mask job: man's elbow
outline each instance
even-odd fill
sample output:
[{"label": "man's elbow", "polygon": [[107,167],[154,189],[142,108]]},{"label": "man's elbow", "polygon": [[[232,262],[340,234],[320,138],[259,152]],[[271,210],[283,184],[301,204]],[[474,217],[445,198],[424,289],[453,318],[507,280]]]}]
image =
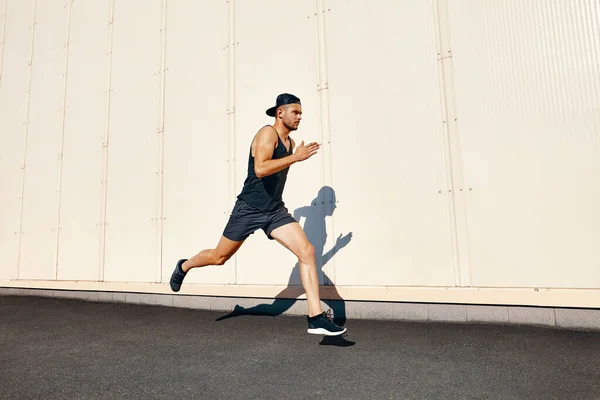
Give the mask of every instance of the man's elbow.
[{"label": "man's elbow", "polygon": [[261,168],[257,166],[257,167],[254,168],[255,174],[257,178],[262,178],[267,175],[265,175],[264,169]]}]

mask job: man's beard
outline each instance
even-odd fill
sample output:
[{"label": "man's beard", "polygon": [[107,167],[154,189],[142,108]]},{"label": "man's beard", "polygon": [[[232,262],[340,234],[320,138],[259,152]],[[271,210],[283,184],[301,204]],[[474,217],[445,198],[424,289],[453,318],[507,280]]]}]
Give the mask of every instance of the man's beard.
[{"label": "man's beard", "polygon": [[294,131],[298,129],[298,127],[294,125],[296,124],[294,123],[290,124],[284,123],[284,126],[291,131]]}]

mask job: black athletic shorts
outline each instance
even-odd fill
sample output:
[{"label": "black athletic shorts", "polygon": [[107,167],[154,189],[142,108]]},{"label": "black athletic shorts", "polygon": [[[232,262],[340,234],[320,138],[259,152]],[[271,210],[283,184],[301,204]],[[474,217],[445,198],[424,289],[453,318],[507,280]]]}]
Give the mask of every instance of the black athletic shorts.
[{"label": "black athletic shorts", "polygon": [[290,214],[285,206],[271,212],[264,212],[249,205],[242,200],[238,199],[233,209],[229,220],[222,235],[233,241],[242,241],[246,239],[258,229],[262,229],[270,240],[273,240],[270,233],[275,229],[282,226],[296,221]]}]

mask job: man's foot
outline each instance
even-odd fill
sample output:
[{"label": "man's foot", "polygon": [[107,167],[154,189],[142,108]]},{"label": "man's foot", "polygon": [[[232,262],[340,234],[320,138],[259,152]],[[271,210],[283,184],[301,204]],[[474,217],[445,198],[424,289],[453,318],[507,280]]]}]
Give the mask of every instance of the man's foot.
[{"label": "man's foot", "polygon": [[345,333],[347,329],[338,326],[332,322],[331,317],[331,310],[328,311],[313,317],[307,317],[308,324],[308,328],[307,332],[311,334],[323,335],[330,336],[336,336]]},{"label": "man's foot", "polygon": [[170,282],[171,289],[175,292],[179,291],[181,287],[181,285],[187,273],[182,270],[182,264],[188,259],[182,259],[178,261],[174,270],[171,277]]}]

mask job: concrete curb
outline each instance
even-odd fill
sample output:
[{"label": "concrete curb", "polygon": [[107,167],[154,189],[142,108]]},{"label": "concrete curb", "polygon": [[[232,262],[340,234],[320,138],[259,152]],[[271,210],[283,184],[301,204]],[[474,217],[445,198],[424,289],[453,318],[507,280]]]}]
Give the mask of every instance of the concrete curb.
[{"label": "concrete curb", "polygon": [[[345,317],[349,319],[388,320],[427,322],[436,322],[538,326],[559,329],[589,331],[600,331],[600,309],[561,308],[518,306],[500,306],[453,304],[346,301],[323,301],[324,309],[331,308],[336,317]],[[80,291],[12,288],[0,287],[0,295],[11,296],[26,296],[64,298],[92,302],[108,302],[153,305],[216,311],[231,312],[237,305],[245,309],[261,306],[253,309],[270,312],[277,314],[302,316],[306,315],[306,300],[279,299],[274,303],[274,299],[178,295],[117,292]]]}]

